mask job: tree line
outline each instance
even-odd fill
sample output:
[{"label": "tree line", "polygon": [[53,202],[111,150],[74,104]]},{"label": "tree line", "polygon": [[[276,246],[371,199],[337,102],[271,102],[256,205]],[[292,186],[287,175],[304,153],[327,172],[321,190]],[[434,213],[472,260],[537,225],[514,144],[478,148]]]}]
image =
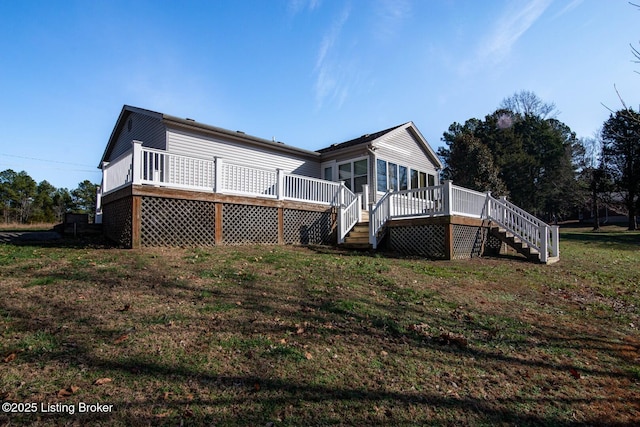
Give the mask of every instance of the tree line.
[{"label": "tree line", "polygon": [[[441,147],[438,152],[445,165],[442,175],[460,185],[481,191],[491,191],[494,196],[508,196],[513,203],[545,220],[576,215],[577,211],[587,206],[598,211],[598,203],[618,201],[629,216],[629,229],[637,229],[636,213],[640,211],[640,115],[629,107],[611,114],[596,138],[578,139],[568,126],[557,119],[557,111],[554,104],[544,102],[532,92],[522,91],[503,100],[498,109],[483,119],[471,118],[463,124],[453,123],[442,138],[447,147]],[[596,217],[596,227],[600,224]]]},{"label": "tree line", "polygon": [[82,213],[89,214],[92,219],[95,215],[96,195],[97,186],[86,179],[79,183],[77,188],[70,190],[66,188],[57,188],[45,180],[38,183],[25,171],[17,172],[11,169],[0,172],[0,208],[2,212],[2,219],[5,224],[14,223],[26,224],[31,223],[55,223],[63,221],[64,213]]}]

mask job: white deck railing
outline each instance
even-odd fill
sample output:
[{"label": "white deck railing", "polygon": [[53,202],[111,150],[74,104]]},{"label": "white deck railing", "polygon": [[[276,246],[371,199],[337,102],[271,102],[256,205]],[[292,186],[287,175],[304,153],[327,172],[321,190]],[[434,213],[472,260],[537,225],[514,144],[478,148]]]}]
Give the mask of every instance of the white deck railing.
[{"label": "white deck railing", "polygon": [[133,149],[130,149],[111,162],[104,162],[102,166],[103,174],[103,194],[106,193],[105,188],[114,191],[127,185],[130,185],[133,181],[133,170],[132,165]]},{"label": "white deck railing", "polygon": [[524,210],[506,200],[506,198],[496,199],[489,195],[487,197],[487,218],[497,223],[529,245],[540,253],[540,261],[544,263],[548,261],[549,256],[554,257],[559,257],[559,227],[555,226],[550,226]]},{"label": "white deck railing", "polygon": [[339,219],[338,224],[338,243],[343,243],[346,236],[356,223],[360,222],[361,216],[361,207],[362,203],[360,194],[357,195],[352,192],[343,184],[341,186],[339,196],[340,203],[338,209],[338,215]]},{"label": "white deck railing", "polygon": [[488,193],[483,193],[453,185],[449,180],[442,185],[387,193],[375,204],[371,205],[369,217],[369,241],[375,250],[379,243],[388,220],[403,218],[446,215],[457,215],[494,221],[540,252],[540,258],[541,262],[547,262],[549,257],[559,257],[559,235],[557,226],[550,226],[503,198],[499,200],[495,199]]},{"label": "white deck railing", "polygon": [[104,195],[131,184],[148,185],[180,189],[252,196],[276,199],[301,201],[334,206],[338,206],[341,187],[340,183],[287,173],[281,170],[252,167],[229,162],[218,157],[210,159],[179,155],[160,150],[143,147],[141,142],[135,140],[131,148],[112,162],[103,164],[103,182],[100,195]]}]

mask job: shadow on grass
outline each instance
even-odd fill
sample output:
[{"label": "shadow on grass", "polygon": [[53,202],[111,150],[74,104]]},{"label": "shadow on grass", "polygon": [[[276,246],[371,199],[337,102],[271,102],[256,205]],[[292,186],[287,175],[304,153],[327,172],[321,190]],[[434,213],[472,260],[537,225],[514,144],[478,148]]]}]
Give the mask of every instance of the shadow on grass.
[{"label": "shadow on grass", "polygon": [[[579,328],[566,330],[552,327],[517,334],[523,338],[497,348],[499,342],[476,343],[460,346],[443,343],[409,329],[409,321],[428,312],[435,317],[427,321],[455,330],[450,310],[411,313],[415,306],[370,297],[359,306],[358,291],[369,290],[362,285],[342,295],[310,278],[309,266],[297,267],[295,275],[276,276],[271,265],[258,276],[244,258],[237,259],[232,266],[214,267],[223,260],[211,254],[211,262],[202,266],[213,269],[223,282],[235,283],[207,296],[215,303],[227,302],[232,314],[206,316],[190,315],[169,323],[176,309],[201,303],[203,284],[181,265],[178,273],[169,260],[136,268],[133,259],[124,271],[98,270],[90,263],[71,271],[29,272],[36,278],[53,277],[61,282],[65,277],[99,288],[98,312],[90,310],[91,301],[75,302],[70,298],[56,300],[37,292],[23,295],[24,307],[15,300],[0,300],[0,312],[13,336],[44,331],[49,350],[25,349],[14,363],[24,363],[26,369],[33,365],[71,366],[70,372],[79,367],[89,374],[78,375],[84,389],[115,405],[116,412],[97,418],[106,424],[141,425],[221,424],[226,425],[373,425],[417,425],[449,420],[447,412],[463,424],[576,425],[564,411],[575,409],[571,405],[616,405],[620,396],[604,396],[597,392],[576,393],[572,395],[519,395],[517,387],[526,388],[514,377],[508,377],[518,385],[506,384],[516,390],[506,397],[480,398],[480,394],[448,394],[446,390],[417,391],[407,380],[398,388],[386,372],[381,384],[360,387],[352,381],[327,385],[314,381],[326,366],[313,367],[306,359],[291,361],[284,356],[273,364],[290,364],[286,375],[258,358],[250,345],[238,345],[225,353],[214,348],[215,338],[240,336],[239,344],[271,335],[274,343],[288,332],[287,342],[295,340],[295,322],[306,326],[299,342],[331,348],[335,339],[351,342],[345,348],[365,352],[372,347],[383,348],[403,364],[415,358],[422,369],[439,362],[454,373],[461,365],[480,366],[493,374],[530,368],[543,368],[543,380],[529,379],[550,388],[575,371],[604,382],[620,378],[636,381],[635,376],[616,369],[615,364],[580,366],[564,358],[537,358],[538,344],[558,351],[578,353],[597,350],[615,359],[615,338],[595,334],[579,335]],[[135,346],[137,333],[144,334],[152,321],[163,325],[149,333],[159,333],[166,342],[180,341],[180,334],[199,330],[206,345],[191,350],[210,358],[222,355],[243,368],[205,368],[184,359],[161,360],[154,347]],[[139,313],[134,299],[130,310],[120,308],[130,300],[119,299],[119,286],[135,298],[154,297],[154,313]],[[325,270],[317,270],[322,280],[343,285],[347,270],[329,272],[335,264],[327,262]],[[96,375],[112,377],[117,387],[109,393],[90,387]],[[52,424],[90,422],[76,414],[51,416]],[[191,399],[176,391],[176,399],[163,397],[163,387],[173,390],[196,389]],[[493,331],[483,323],[467,320],[464,331]],[[379,294],[398,292],[402,289],[390,283],[373,285]],[[292,280],[287,292],[273,292],[273,283],[283,279]],[[529,407],[557,407],[560,414],[534,412]],[[616,425],[610,419],[602,420],[585,415],[591,424]],[[11,424],[30,423],[27,415],[11,419]],[[112,391],[118,389],[138,398],[126,400]],[[624,404],[640,408],[640,398],[630,398]],[[126,333],[131,338],[121,344],[113,343]],[[127,260],[140,252],[123,251]],[[14,350],[0,343],[0,349],[6,352]],[[328,248],[326,257],[339,254]],[[345,367],[346,376],[361,373],[350,371]],[[46,397],[55,399],[55,389]],[[105,326],[111,312],[111,325]],[[420,406],[418,416],[411,413]],[[446,362],[435,360],[444,355]],[[186,275],[177,281],[176,274]]]},{"label": "shadow on grass", "polygon": [[640,245],[640,232],[635,231],[603,232],[594,231],[588,232],[568,231],[560,234],[560,241],[564,240],[587,244],[594,244],[606,249],[613,248],[623,250],[637,250]]}]

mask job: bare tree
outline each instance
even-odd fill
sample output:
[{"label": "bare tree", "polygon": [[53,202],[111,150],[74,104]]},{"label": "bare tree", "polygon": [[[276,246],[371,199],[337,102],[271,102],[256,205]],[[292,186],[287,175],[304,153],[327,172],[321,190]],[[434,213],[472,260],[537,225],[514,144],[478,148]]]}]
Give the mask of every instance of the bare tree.
[{"label": "bare tree", "polygon": [[522,115],[530,115],[537,116],[543,119],[554,118],[559,114],[554,103],[547,103],[543,101],[533,92],[525,90],[515,93],[510,97],[503,99],[500,105],[500,108],[512,111],[514,113]]}]

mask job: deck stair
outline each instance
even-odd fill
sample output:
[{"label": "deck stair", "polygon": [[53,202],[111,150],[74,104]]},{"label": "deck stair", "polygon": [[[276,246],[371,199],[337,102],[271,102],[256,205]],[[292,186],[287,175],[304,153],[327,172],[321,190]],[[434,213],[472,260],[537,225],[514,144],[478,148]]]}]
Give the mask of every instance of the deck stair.
[{"label": "deck stair", "polygon": [[[530,246],[520,238],[504,228],[499,226],[492,226],[490,229],[491,236],[492,235],[512,248],[518,253],[526,257],[530,261],[538,263],[541,263],[540,251]],[[559,257],[548,257],[546,264],[550,264],[558,261]]]},{"label": "deck stair", "polygon": [[369,240],[369,221],[358,222],[348,234],[345,238],[343,246],[346,248],[357,249],[370,249],[371,247]]}]

